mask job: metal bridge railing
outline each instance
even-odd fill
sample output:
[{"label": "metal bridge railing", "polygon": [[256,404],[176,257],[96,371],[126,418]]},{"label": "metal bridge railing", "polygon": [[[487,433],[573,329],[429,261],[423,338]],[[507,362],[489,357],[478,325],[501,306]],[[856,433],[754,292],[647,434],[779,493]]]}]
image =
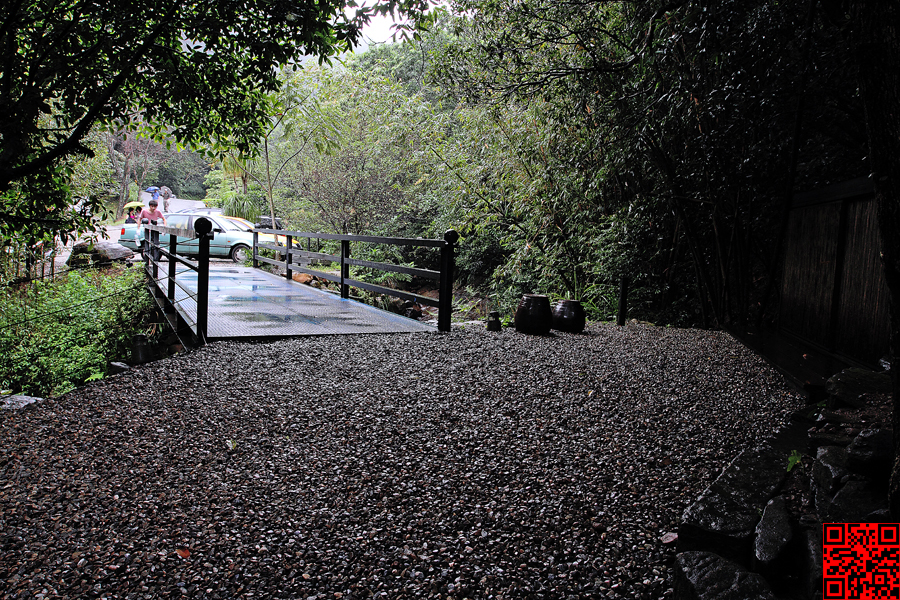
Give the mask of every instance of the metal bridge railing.
[{"label": "metal bridge railing", "polygon": [[[340,284],[340,298],[349,299],[349,288],[354,287],[407,300],[438,308],[438,331],[449,331],[452,309],[455,249],[460,235],[454,230],[447,231],[443,240],[312,233],[265,229],[254,229],[253,254],[253,267],[258,268],[260,262],[284,267],[289,280],[295,270]],[[201,344],[206,342],[209,318],[208,304],[209,292],[209,249],[212,236],[212,222],[204,218],[194,220],[194,230],[186,230],[144,223],[149,248],[144,257],[145,269],[154,282],[154,294],[164,303],[166,313],[175,312],[177,287],[196,300],[196,322],[191,327]],[[440,248],[440,271],[377,262],[351,259],[350,242],[359,242],[405,246]],[[350,278],[350,266],[358,266],[389,272],[401,273],[438,281],[438,300]],[[340,241],[340,255],[334,255],[303,250],[293,244],[296,238]],[[340,275],[307,268],[295,262],[295,258],[311,260],[325,260],[340,263]],[[177,254],[178,237],[199,240],[197,261],[191,261]],[[176,280],[177,268],[179,264],[198,273],[198,287],[195,293]],[[272,250],[284,256],[284,260],[275,260],[259,255],[260,248]],[[168,258],[165,290],[160,280],[159,273],[162,257]],[[275,235],[276,243],[259,243],[258,233]],[[160,234],[169,234],[168,248],[159,244]]]},{"label": "metal bridge railing", "polygon": [[[449,331],[452,311],[453,281],[455,266],[455,248],[460,236],[455,230],[447,230],[443,240],[415,238],[399,238],[302,232],[268,229],[254,229],[253,252],[253,266],[258,267],[261,262],[285,268],[285,278],[292,279],[293,270],[338,283],[341,298],[349,299],[349,288],[354,287],[438,308],[438,331]],[[351,259],[350,242],[358,242],[404,246],[440,248],[440,271],[436,271],[386,263]],[[437,301],[431,298],[370,283],[351,279],[349,270],[350,266],[364,267],[387,272],[396,272],[438,281],[439,295]],[[304,250],[293,242],[299,238],[340,241],[340,255]],[[295,262],[295,258],[310,260],[322,260],[340,263],[340,275],[307,268]],[[283,260],[276,260],[258,254],[260,249],[269,249],[283,256]],[[259,233],[275,235],[276,243],[259,243]]]},{"label": "metal bridge railing", "polygon": [[[196,306],[196,323],[190,324],[200,343],[206,343],[208,328],[209,266],[209,251],[212,227],[212,222],[202,217],[194,220],[194,229],[188,230],[149,224],[145,224],[145,240],[149,241],[149,248],[144,257],[145,269],[154,282],[154,293],[157,298],[165,300],[165,312],[174,314],[176,303],[176,286],[189,296],[195,298]],[[178,236],[184,238],[199,239],[197,261],[191,261],[177,254]],[[176,279],[178,263],[198,273],[198,284],[196,294]],[[163,256],[168,257],[165,292],[160,282],[159,271],[160,261]],[[168,248],[160,245],[159,238],[160,233],[169,235]]]}]

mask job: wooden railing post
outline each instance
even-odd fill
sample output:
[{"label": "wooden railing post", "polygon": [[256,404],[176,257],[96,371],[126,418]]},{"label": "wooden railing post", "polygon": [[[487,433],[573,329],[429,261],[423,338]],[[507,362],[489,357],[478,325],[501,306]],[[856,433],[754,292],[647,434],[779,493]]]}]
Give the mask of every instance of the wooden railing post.
[{"label": "wooden railing post", "polygon": [[445,245],[441,247],[441,262],[439,286],[438,330],[444,332],[450,331],[453,297],[453,288],[455,265],[455,245],[459,238],[459,234],[453,229],[447,231],[444,236]]},{"label": "wooden railing post", "polygon": [[618,326],[623,326],[627,320],[628,308],[628,302],[629,280],[627,276],[622,276],[620,280],[617,314],[617,319],[616,321]]},{"label": "wooden railing post", "polygon": [[197,336],[201,344],[205,344],[208,331],[208,309],[209,287],[209,252],[212,226],[212,222],[205,218],[195,220],[194,228],[199,240],[198,273],[197,310]]},{"label": "wooden railing post", "polygon": [[345,299],[349,298],[349,285],[345,283],[348,278],[349,280],[349,265],[346,261],[350,256],[350,244],[349,240],[341,240],[341,271],[340,282],[341,298]]},{"label": "wooden railing post", "polygon": [[286,235],[286,241],[287,247],[285,255],[285,264],[286,278],[290,280],[292,277],[292,271],[291,266],[292,262],[291,253],[292,243],[293,237],[290,235]]},{"label": "wooden railing post", "polygon": [[168,271],[168,284],[167,295],[169,302],[166,306],[166,312],[175,312],[175,278],[178,264],[175,258],[177,251],[177,235],[170,234]]},{"label": "wooden railing post", "polygon": [[258,268],[258,233],[254,228],[253,235],[253,241],[252,258],[253,256],[252,264],[253,268]]},{"label": "wooden railing post", "polygon": [[153,229],[150,233],[149,254],[153,265],[152,270],[152,275],[155,282],[158,282],[158,262],[159,258],[157,250],[159,243],[159,232]]}]

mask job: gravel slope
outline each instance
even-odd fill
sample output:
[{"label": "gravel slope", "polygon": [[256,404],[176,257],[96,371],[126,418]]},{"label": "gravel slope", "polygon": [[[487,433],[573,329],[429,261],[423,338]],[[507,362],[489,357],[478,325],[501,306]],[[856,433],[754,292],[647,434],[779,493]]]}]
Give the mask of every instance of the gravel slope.
[{"label": "gravel slope", "polygon": [[193,598],[501,598],[672,597],[669,566],[675,549],[660,542],[663,534],[677,530],[677,517],[739,450],[770,431],[801,403],[775,372],[725,333],[632,326],[592,325],[585,335],[524,336],[509,329],[495,335],[473,325],[445,334],[305,338],[264,344],[216,343],[194,353],[150,364],[25,410],[0,413],[0,597]]}]

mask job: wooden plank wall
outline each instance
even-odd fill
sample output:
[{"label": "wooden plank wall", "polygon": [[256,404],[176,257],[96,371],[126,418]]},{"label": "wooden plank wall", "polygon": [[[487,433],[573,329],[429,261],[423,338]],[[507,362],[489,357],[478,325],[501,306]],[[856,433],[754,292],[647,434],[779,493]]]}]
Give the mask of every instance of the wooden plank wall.
[{"label": "wooden plank wall", "polygon": [[887,354],[889,346],[888,294],[880,259],[880,238],[877,227],[875,202],[870,182],[864,178],[797,195],[790,215],[785,250],[781,303],[779,317],[780,328],[821,350],[865,364],[876,366],[879,358]]},{"label": "wooden plank wall", "polygon": [[874,362],[888,353],[890,339],[889,318],[889,295],[880,258],[880,236],[877,225],[876,204],[873,199],[851,202],[848,206],[846,225],[847,229],[844,263],[836,321],[835,348],[847,356],[864,358],[866,362]]}]

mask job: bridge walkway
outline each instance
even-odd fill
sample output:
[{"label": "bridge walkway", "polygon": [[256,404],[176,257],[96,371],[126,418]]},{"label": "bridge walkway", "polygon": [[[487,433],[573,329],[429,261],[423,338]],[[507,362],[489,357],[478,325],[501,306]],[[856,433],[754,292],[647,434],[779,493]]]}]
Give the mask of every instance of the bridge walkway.
[{"label": "bridge walkway", "polygon": [[[211,262],[209,271],[208,316],[207,341],[243,339],[267,339],[303,336],[372,333],[437,332],[435,326],[379,309],[351,299],[342,299],[338,294],[318,289],[255,268]],[[176,273],[176,280],[174,306],[184,321],[194,329],[197,321],[197,304],[198,272],[186,269]],[[165,286],[167,267],[164,263],[159,265],[160,286]]]}]

